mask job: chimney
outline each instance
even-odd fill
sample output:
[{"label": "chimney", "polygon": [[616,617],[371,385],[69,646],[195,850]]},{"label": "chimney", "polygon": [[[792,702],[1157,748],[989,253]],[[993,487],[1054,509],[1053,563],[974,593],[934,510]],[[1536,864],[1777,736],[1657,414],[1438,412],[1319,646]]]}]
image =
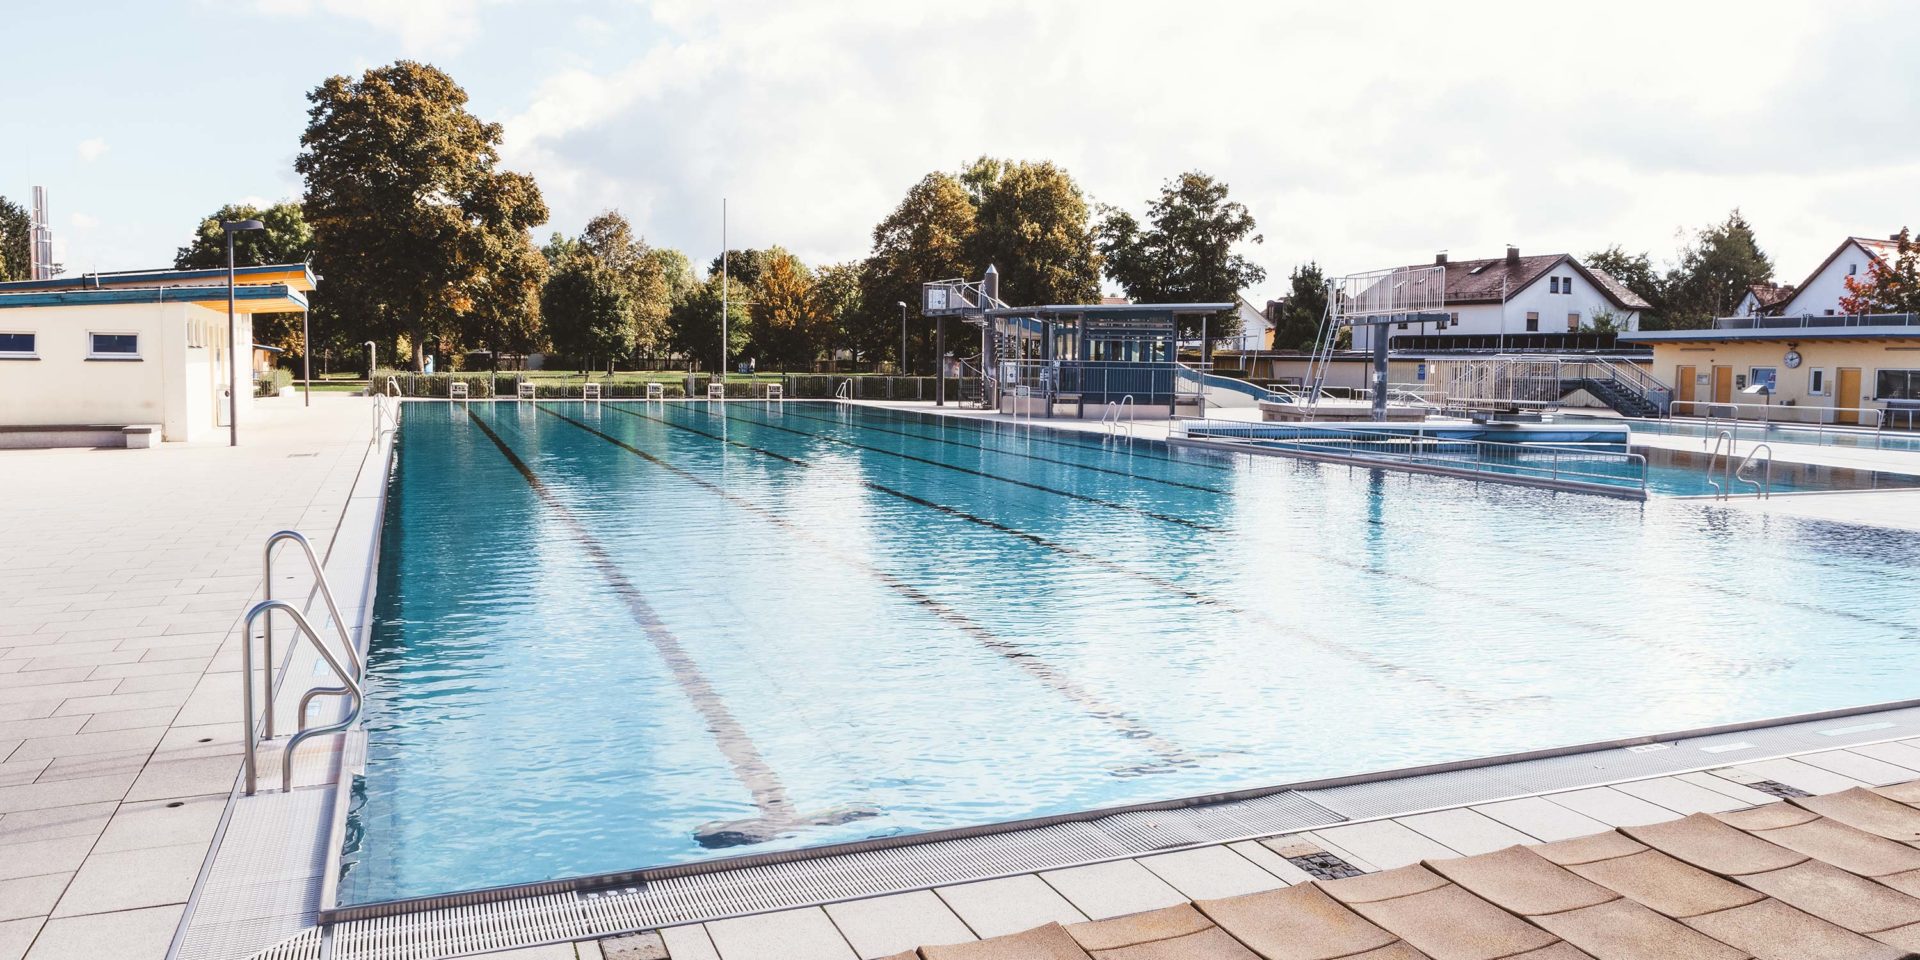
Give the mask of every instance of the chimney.
[{"label": "chimney", "polygon": [[1506,252],[1506,262],[1509,264],[1518,264],[1520,257],[1520,252],[1518,246],[1508,245]]},{"label": "chimney", "polygon": [[1444,265],[1448,263],[1448,253],[1445,251],[1441,251],[1436,254],[1434,261],[1435,265]]}]

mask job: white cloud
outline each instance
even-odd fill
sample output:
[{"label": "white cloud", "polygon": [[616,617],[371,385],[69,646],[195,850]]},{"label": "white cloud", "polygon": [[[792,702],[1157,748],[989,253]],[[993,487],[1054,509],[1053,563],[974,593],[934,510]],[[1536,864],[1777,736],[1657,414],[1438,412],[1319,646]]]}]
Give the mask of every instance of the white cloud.
[{"label": "white cloud", "polygon": [[[1460,6],[1193,2],[1171,9],[1153,0],[1048,3],[990,0],[932,7],[892,0],[740,1],[724,5],[658,0],[649,5],[656,34],[634,40],[633,56],[608,68],[559,68],[506,123],[508,163],[537,175],[561,229],[573,230],[603,207],[622,208],[653,241],[685,247],[698,263],[718,247],[719,198],[731,197],[735,245],[785,244],[812,262],[862,256],[872,226],[925,171],[956,168],[978,154],[1056,160],[1096,199],[1139,210],[1167,176],[1198,167],[1227,181],[1258,218],[1267,243],[1250,251],[1271,273],[1263,292],[1275,292],[1293,265],[1313,257],[1339,273],[1422,259],[1445,247],[1458,257],[1495,255],[1509,241],[1533,251],[1586,251],[1615,242],[1669,256],[1676,228],[1702,225],[1741,205],[1790,275],[1849,233],[1896,230],[1886,198],[1920,195],[1920,164],[1904,163],[1920,133],[1863,120],[1860,97],[1878,98],[1880,115],[1909,115],[1920,107],[1920,66],[1898,52],[1920,44],[1920,18],[1903,17],[1898,4],[1866,2],[1836,13],[1801,4],[1741,5],[1623,0],[1607,13],[1506,2]],[[1765,50],[1764,69],[1733,69],[1713,51]],[[1866,55],[1837,55],[1867,42]]]},{"label": "white cloud", "polygon": [[84,140],[77,144],[76,151],[78,156],[82,162],[91,163],[107,153],[109,149],[107,142],[103,139],[97,137]]},{"label": "white cloud", "polygon": [[99,226],[100,222],[98,218],[83,212],[75,211],[70,216],[70,223],[75,230],[83,232],[91,230]]},{"label": "white cloud", "polygon": [[276,16],[308,17],[316,14],[359,21],[396,37],[409,55],[426,55],[450,53],[461,49],[477,34],[480,0],[255,0],[254,7],[259,12]]}]

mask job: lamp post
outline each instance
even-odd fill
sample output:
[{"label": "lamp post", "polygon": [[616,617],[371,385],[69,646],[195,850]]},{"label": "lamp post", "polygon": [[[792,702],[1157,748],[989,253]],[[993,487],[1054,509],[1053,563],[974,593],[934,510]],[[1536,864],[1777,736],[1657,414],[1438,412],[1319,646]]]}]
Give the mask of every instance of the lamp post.
[{"label": "lamp post", "polygon": [[228,271],[227,285],[228,289],[229,409],[230,446],[237,446],[237,392],[239,388],[240,353],[237,335],[235,273],[234,234],[238,232],[264,230],[264,225],[258,218],[238,221],[222,221],[220,225],[224,233]]},{"label": "lamp post", "polygon": [[903,375],[907,373],[907,304],[903,301],[898,301],[897,304],[901,311],[901,324],[902,346],[900,357],[900,373]]},{"label": "lamp post", "polygon": [[376,343],[370,340],[365,343],[368,355],[367,395],[371,396],[373,392],[376,357]]}]

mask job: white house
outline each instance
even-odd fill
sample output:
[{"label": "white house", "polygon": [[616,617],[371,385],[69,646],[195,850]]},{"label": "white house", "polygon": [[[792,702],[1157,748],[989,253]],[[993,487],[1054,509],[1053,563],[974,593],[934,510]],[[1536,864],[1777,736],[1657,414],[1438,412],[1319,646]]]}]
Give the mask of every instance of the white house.
[{"label": "white house", "polygon": [[[1848,277],[1865,278],[1874,262],[1888,262],[1897,255],[1897,236],[1886,240],[1849,236],[1786,298],[1758,312],[1781,316],[1828,316],[1847,313],[1840,306],[1840,300],[1848,294],[1845,284]],[[1749,315],[1736,311],[1736,315]]]},{"label": "white house", "polygon": [[1235,304],[1236,314],[1241,326],[1240,334],[1216,345],[1219,349],[1243,351],[1270,349],[1272,345],[1273,318],[1242,295],[1236,295]]},{"label": "white house", "polygon": [[[1620,332],[1639,330],[1641,312],[1650,305],[1615,278],[1601,270],[1585,266],[1569,254],[1522,256],[1517,247],[1509,247],[1504,258],[1456,261],[1443,252],[1433,262],[1446,268],[1445,309],[1450,316],[1444,324],[1398,324],[1390,334],[1459,337],[1477,337],[1575,333],[1607,325]],[[1354,348],[1371,349],[1373,327],[1354,327]]]},{"label": "white house", "polygon": [[1750,285],[1730,316],[1746,316],[1767,315],[1773,313],[1778,306],[1794,294],[1796,288],[1791,285],[1766,283]]},{"label": "white house", "polygon": [[[147,425],[159,426],[166,441],[186,441],[214,435],[229,416],[223,398],[230,379],[226,269],[209,270],[157,270],[96,274],[0,283],[0,435],[55,432],[85,435]],[[252,315],[304,311],[316,278],[304,264],[245,267],[236,271],[236,341],[242,345],[240,376],[247,379],[252,369]],[[252,407],[251,381],[243,379],[236,394],[242,421]]]}]

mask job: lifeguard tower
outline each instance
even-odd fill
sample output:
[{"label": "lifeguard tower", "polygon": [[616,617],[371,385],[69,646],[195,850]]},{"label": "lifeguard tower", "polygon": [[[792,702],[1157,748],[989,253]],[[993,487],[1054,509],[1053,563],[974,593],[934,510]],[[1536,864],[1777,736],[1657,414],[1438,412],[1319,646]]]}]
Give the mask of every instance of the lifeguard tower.
[{"label": "lifeguard tower", "polygon": [[[1129,402],[1142,409],[1165,406],[1170,417],[1179,399],[1183,368],[1177,363],[1177,325],[1179,316],[1219,313],[1234,308],[1231,303],[1010,305],[1000,300],[997,268],[989,265],[981,281],[953,279],[922,284],[922,314],[941,320],[955,316],[978,328],[981,336],[980,399],[983,407],[1027,416],[1054,416],[1063,407],[1070,407],[1073,415],[1082,416],[1090,405],[1097,409],[1111,403]],[[944,327],[939,328],[940,350],[944,355]]]}]

